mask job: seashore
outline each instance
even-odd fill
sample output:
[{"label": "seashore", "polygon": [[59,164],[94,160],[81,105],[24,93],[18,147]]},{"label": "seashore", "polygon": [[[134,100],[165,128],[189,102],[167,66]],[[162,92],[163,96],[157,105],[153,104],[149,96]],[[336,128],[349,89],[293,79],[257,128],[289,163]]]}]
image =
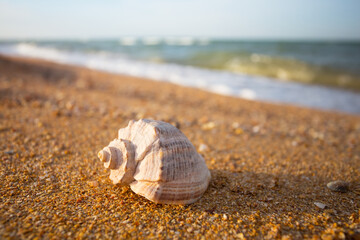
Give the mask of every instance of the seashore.
[{"label": "seashore", "polygon": [[[143,238],[158,239],[360,239],[360,116],[252,101],[219,95],[196,89],[131,77],[111,74],[79,67],[57,64],[44,61],[0,56],[0,238],[5,239],[104,239]],[[155,204],[132,192],[129,187],[120,187],[112,184],[108,177],[109,173],[97,158],[97,152],[112,139],[116,137],[118,129],[126,126],[130,120],[144,118],[155,119],[168,122],[176,126],[184,133],[203,156],[212,176],[208,189],[200,200],[190,205],[167,205]],[[346,193],[334,192],[327,188],[328,182],[342,180],[350,184]]]}]

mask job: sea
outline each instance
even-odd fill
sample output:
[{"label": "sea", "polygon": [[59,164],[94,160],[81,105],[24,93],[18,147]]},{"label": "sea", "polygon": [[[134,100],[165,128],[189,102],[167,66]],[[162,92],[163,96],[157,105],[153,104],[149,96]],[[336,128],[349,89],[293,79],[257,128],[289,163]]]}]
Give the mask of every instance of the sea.
[{"label": "sea", "polygon": [[60,63],[83,66],[89,68],[108,72],[152,79],[197,88],[216,93],[252,100],[303,106],[311,108],[356,114],[360,114],[360,42],[318,41],[271,41],[180,37],[125,37],[114,39],[49,40],[0,40],[0,54],[42,59]]}]

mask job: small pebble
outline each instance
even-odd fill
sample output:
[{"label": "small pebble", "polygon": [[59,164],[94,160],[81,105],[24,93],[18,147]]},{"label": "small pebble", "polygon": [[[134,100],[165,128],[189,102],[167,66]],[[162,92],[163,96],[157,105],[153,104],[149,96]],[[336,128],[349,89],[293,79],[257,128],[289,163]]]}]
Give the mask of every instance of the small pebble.
[{"label": "small pebble", "polygon": [[98,187],[99,185],[98,181],[88,181],[89,186],[94,187]]},{"label": "small pebble", "polygon": [[252,129],[253,133],[258,133],[260,130],[260,126],[254,126]]},{"label": "small pebble", "polygon": [[337,192],[340,192],[345,193],[349,191],[349,184],[348,182],[337,180],[339,181],[333,181],[328,183],[327,186],[330,190]]},{"label": "small pebble", "polygon": [[317,207],[321,209],[325,209],[327,206],[324,204],[320,202],[314,202],[314,203]]},{"label": "small pebble", "polygon": [[203,130],[210,130],[215,128],[216,126],[217,125],[213,122],[209,122],[202,125],[202,127]]},{"label": "small pebble", "polygon": [[242,128],[236,128],[235,130],[235,134],[239,135],[243,133],[244,132]]},{"label": "small pebble", "polygon": [[6,151],[3,153],[11,155],[15,153],[14,150],[8,150],[10,151]]},{"label": "small pebble", "polygon": [[205,144],[200,144],[200,145],[198,149],[199,152],[203,152],[208,150],[209,149],[207,145]]},{"label": "small pebble", "polygon": [[232,126],[234,129],[239,128],[240,128],[240,124],[238,122],[234,122],[233,121]]}]

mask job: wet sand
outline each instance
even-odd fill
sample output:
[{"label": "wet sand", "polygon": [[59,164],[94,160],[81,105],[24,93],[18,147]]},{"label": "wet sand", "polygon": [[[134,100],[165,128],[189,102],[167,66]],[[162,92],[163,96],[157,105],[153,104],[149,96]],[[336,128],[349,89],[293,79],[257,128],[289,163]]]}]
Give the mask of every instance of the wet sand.
[{"label": "wet sand", "polygon": [[[83,68],[56,64],[43,61],[5,57],[1,56],[0,62],[0,239],[23,239],[93,239],[97,238],[204,239],[334,239],[360,239],[360,116],[321,111],[297,107],[255,102],[208,93],[200,90],[178,86],[172,84],[104,73]],[[179,127],[204,157],[212,175],[210,186],[201,199],[194,204],[181,206],[155,204],[135,194],[127,187],[114,186],[108,178],[109,174],[97,158],[97,152],[116,137],[118,129],[127,125],[130,119],[149,118],[166,121]],[[334,192],[326,187],[327,182],[342,179],[350,184],[350,189],[347,193]]]}]

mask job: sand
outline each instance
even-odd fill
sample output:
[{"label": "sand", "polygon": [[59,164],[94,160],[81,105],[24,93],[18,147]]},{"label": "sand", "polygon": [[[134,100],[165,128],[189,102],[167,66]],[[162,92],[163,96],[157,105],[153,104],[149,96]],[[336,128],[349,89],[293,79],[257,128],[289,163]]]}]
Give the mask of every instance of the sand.
[{"label": "sand", "polygon": [[[109,239],[135,238],[164,239],[331,239],[360,239],[360,116],[250,101],[208,93],[203,91],[150,80],[114,75],[78,67],[55,64],[44,61],[5,57],[1,56],[0,64],[0,239]],[[130,188],[113,185],[108,178],[108,172],[97,158],[97,152],[116,137],[118,129],[127,125],[130,119],[149,118],[166,121],[179,127],[204,157],[212,175],[210,186],[201,199],[194,204],[181,206],[155,204],[132,192]],[[342,180],[350,183],[350,189],[347,193],[334,192],[326,187],[327,182]]]}]

